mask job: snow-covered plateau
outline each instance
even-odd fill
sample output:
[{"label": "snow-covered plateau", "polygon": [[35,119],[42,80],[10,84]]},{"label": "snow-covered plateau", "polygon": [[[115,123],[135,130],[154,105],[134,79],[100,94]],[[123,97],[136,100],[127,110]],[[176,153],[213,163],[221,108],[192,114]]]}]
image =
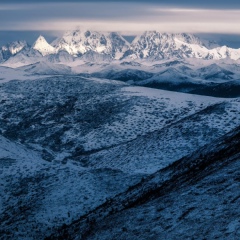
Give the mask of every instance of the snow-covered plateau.
[{"label": "snow-covered plateau", "polygon": [[144,33],[129,43],[118,33],[108,33],[76,30],[68,32],[50,44],[41,35],[32,46],[23,41],[10,43],[0,48],[0,240],[40,239],[186,239],[240,239],[240,131],[240,50],[220,46],[215,43],[204,41],[191,34],[170,34],[153,31]]}]

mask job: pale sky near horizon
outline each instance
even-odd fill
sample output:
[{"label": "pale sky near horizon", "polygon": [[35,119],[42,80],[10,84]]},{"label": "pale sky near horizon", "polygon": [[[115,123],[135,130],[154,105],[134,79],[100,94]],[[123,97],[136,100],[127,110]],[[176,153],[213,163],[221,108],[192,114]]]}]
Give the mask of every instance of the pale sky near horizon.
[{"label": "pale sky near horizon", "polygon": [[105,0],[96,1],[92,0],[84,1],[44,0],[40,1],[22,0],[0,0],[0,43],[6,42],[16,36],[16,39],[25,39],[32,42],[34,37],[40,33],[45,33],[47,38],[51,40],[55,37],[62,34],[62,31],[71,30],[77,27],[101,31],[118,31],[125,35],[135,35],[147,30],[157,30],[163,32],[186,32],[199,34],[219,39],[233,45],[240,46],[240,0],[230,0],[226,1],[206,0],[199,1],[187,0],[183,1],[171,0],[150,0],[146,1],[142,0],[123,0],[119,1]]}]

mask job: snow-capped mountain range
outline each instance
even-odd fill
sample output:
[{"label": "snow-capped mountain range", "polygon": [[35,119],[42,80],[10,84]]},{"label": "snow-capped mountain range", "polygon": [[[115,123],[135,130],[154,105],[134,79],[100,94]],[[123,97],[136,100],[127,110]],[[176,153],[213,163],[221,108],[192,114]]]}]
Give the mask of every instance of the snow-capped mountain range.
[{"label": "snow-capped mountain range", "polygon": [[[51,58],[57,58],[64,50],[66,58],[78,58],[80,57],[89,61],[95,61],[128,60],[141,59],[153,61],[176,58],[179,59],[191,58],[206,59],[212,59],[216,60],[223,59],[229,59],[236,60],[240,59],[240,49],[235,49],[225,46],[221,46],[215,43],[200,39],[192,34],[183,33],[181,34],[163,33],[155,31],[148,31],[136,37],[131,44],[122,37],[119,33],[113,32],[100,32],[85,30],[67,31],[62,37],[56,39],[50,44],[46,41],[44,37],[41,35],[31,47],[24,41],[19,41],[8,44],[0,49],[0,62],[18,62],[22,62],[23,55],[28,57],[31,56],[39,57],[51,55]],[[14,61],[12,58],[18,59]]]},{"label": "snow-capped mountain range", "polygon": [[25,78],[25,76],[44,75],[79,75],[90,78],[92,77],[127,82],[128,84],[168,90],[223,97],[232,97],[239,96],[240,62],[240,49],[233,49],[226,46],[221,46],[216,43],[201,39],[194,35],[184,33],[180,34],[166,33],[162,33],[155,31],[149,31],[137,36],[131,44],[123,38],[119,33],[113,32],[100,32],[85,30],[77,30],[75,31],[69,31],[49,44],[43,36],[39,36],[31,47],[26,41],[19,41],[7,44],[0,49],[0,72],[2,81],[6,81],[16,79],[16,72],[18,77]]},{"label": "snow-capped mountain range", "polygon": [[114,32],[108,33],[104,33],[93,31],[92,32],[88,30],[84,31],[76,30],[78,31],[74,31],[66,32],[62,37],[55,40],[52,44],[58,53],[61,50],[65,50],[70,54],[74,56],[80,56],[90,51],[92,51],[101,54],[106,54],[111,56],[115,59],[120,59],[125,52],[130,48],[129,43],[119,34]]},{"label": "snow-capped mountain range", "polygon": [[214,43],[204,41],[191,34],[173,34],[154,32],[146,32],[138,37],[130,44],[119,33],[104,33],[78,30],[67,33],[50,44],[41,35],[31,46],[24,41],[14,42],[0,48],[0,228],[0,239],[27,239],[31,240],[70,239],[192,239],[193,235],[197,239],[240,239],[240,199],[239,194],[240,142],[240,67],[239,50],[219,46]]},{"label": "snow-capped mountain range", "polygon": [[236,60],[240,58],[240,49],[235,49],[229,48],[225,46],[215,46],[217,45],[210,42],[203,42],[197,37],[193,35],[184,33],[182,34],[176,34],[162,33],[155,31],[150,32],[146,32],[142,35],[136,37],[131,46],[132,55],[129,55],[135,58],[149,58],[153,60],[157,60],[175,58],[181,58],[179,59],[188,58],[213,59],[217,60],[222,59],[229,57],[231,59]]}]

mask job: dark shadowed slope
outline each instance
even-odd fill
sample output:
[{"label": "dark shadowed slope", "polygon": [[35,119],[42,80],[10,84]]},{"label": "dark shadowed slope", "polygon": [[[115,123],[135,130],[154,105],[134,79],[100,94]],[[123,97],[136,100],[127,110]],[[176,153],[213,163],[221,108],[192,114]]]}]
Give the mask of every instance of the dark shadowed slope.
[{"label": "dark shadowed slope", "polygon": [[49,239],[200,239],[204,238],[209,239],[217,238],[232,239],[239,239],[240,235],[240,212],[239,208],[240,194],[240,126],[217,141],[200,149],[189,156],[183,158],[164,169],[159,171],[145,179],[140,183],[112,199],[71,224],[60,229]]}]

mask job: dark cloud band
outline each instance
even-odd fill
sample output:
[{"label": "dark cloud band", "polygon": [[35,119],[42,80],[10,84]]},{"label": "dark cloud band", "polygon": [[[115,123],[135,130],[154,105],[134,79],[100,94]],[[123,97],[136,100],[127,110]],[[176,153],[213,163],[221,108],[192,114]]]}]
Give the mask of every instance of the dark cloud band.
[{"label": "dark cloud band", "polygon": [[[0,22],[5,24],[0,24],[0,30],[12,30],[27,31],[31,30],[54,31],[62,31],[76,28],[76,26],[85,26],[93,30],[131,32],[141,32],[145,30],[158,30],[163,32],[167,32],[216,33],[225,33],[236,34],[240,33],[240,29],[238,25],[240,21],[240,8],[233,9],[205,8],[190,7],[190,1],[181,1],[182,6],[180,7],[173,5],[164,5],[165,1],[150,1],[147,5],[146,1],[117,2],[111,1],[95,2],[91,1],[86,2],[82,1],[74,2],[58,1],[52,2],[18,1],[18,3],[4,4],[0,4]],[[188,8],[182,5],[189,3]],[[209,7],[211,4],[211,0],[209,0]],[[172,4],[177,2],[172,0]],[[218,1],[218,6],[222,5]]]},{"label": "dark cloud band", "polygon": [[[229,1],[221,0],[203,0],[199,1],[187,0],[182,1],[176,0],[120,0],[122,1],[116,0],[72,0],[68,1],[64,0],[41,0],[41,3],[67,3],[71,2],[80,3],[115,3],[120,2],[124,3],[122,4],[131,2],[132,3],[137,4],[141,3],[142,4],[150,4],[174,6],[181,7],[189,7],[206,8],[229,9],[233,9],[240,8],[240,1],[238,0],[227,0]],[[29,0],[9,0],[5,3],[12,4],[21,4],[30,3],[32,4],[39,3],[39,1]]]}]

